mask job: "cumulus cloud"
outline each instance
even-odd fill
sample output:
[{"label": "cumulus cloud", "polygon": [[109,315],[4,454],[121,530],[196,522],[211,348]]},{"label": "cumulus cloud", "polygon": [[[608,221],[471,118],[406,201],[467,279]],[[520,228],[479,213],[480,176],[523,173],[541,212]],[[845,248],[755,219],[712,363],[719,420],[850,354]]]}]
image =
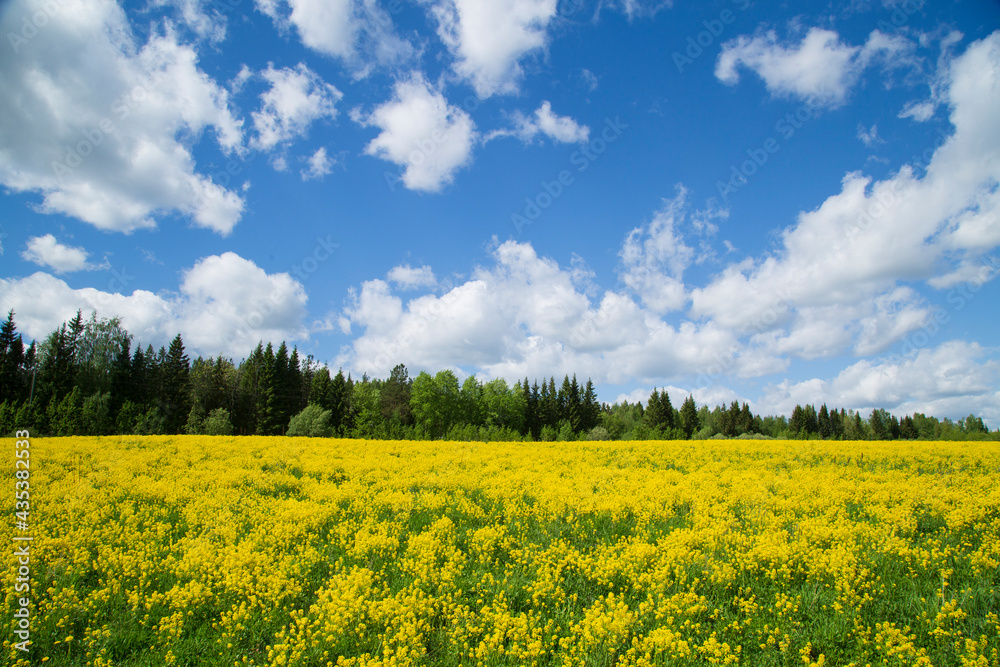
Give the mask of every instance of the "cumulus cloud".
[{"label": "cumulus cloud", "polygon": [[84,248],[69,246],[59,243],[52,233],[41,236],[29,238],[26,245],[26,249],[20,253],[23,259],[51,269],[58,273],[67,273],[85,270],[92,270],[103,267],[93,265],[87,261],[89,254]]},{"label": "cumulus cloud", "polygon": [[342,315],[347,329],[359,334],[337,362],[358,372],[384,374],[402,360],[415,369],[439,369],[445,367],[472,367],[490,377],[504,377],[510,381],[527,376],[538,377],[576,372],[600,382],[618,382],[633,378],[682,377],[699,371],[730,351],[735,342],[732,335],[713,324],[702,326],[687,322],[678,327],[670,326],[624,294],[608,290],[596,300],[590,298],[574,267],[562,267],[552,259],[538,256],[531,244],[509,241],[496,246],[491,255],[491,266],[478,268],[468,280],[439,295],[423,294],[405,301],[383,280],[366,281],[349,299]]},{"label": "cumulus cloud", "polygon": [[836,406],[851,406],[864,414],[875,408],[882,408],[899,415],[920,412],[933,415],[979,414],[994,425],[1000,420],[1000,391],[996,390],[1000,374],[1000,363],[990,358],[979,344],[960,341],[947,341],[937,346],[918,349],[901,358],[861,360],[849,366],[831,379],[815,378],[799,382],[786,381],[766,387],[762,397],[755,405],[756,410],[770,414],[790,414],[796,404],[826,404]]},{"label": "cumulus cloud", "polygon": [[455,172],[470,162],[473,146],[477,136],[475,125],[468,113],[452,105],[419,74],[413,74],[407,79],[396,83],[393,98],[379,106],[367,116],[357,113],[353,118],[362,125],[378,127],[382,131],[365,148],[367,154],[387,160],[399,166],[403,183],[407,189],[436,192],[453,181]]},{"label": "cumulus cloud", "polygon": [[438,35],[455,58],[454,71],[472,84],[481,98],[517,92],[523,72],[520,61],[526,54],[545,49],[548,38],[547,29],[557,10],[558,0],[512,0],[501,3],[490,0],[439,0],[431,6],[431,12],[438,23]]},{"label": "cumulus cloud", "polygon": [[538,109],[529,117],[519,113],[515,115],[516,127],[512,133],[525,142],[532,142],[540,133],[557,142],[564,143],[582,143],[589,140],[590,129],[585,125],[581,125],[569,116],[559,116],[552,111],[550,102],[544,101]]},{"label": "cumulus cloud", "polygon": [[307,169],[300,172],[302,180],[322,179],[322,177],[330,173],[334,163],[332,159],[328,157],[325,147],[320,147],[307,161]]},{"label": "cumulus cloud", "polygon": [[[539,256],[530,244],[510,241],[496,245],[486,265],[476,268],[467,280],[442,292],[405,297],[399,293],[414,283],[410,266],[391,271],[387,280],[366,281],[352,294],[341,315],[344,328],[356,334],[337,362],[358,371],[384,375],[400,360],[416,369],[464,368],[490,377],[519,378],[577,373],[603,384],[640,383],[644,386],[697,386],[702,402],[738,398],[725,384],[734,380],[786,373],[793,362],[849,356],[861,359],[834,379],[770,385],[755,409],[787,414],[795,404],[827,397],[832,404],[861,407],[874,406],[950,414],[962,400],[948,398],[952,391],[978,405],[997,404],[981,375],[972,383],[959,381],[967,366],[995,367],[975,344],[957,342],[888,359],[876,358],[931,326],[937,314],[925,291],[975,277],[977,287],[997,275],[996,265],[983,262],[983,254],[1000,244],[996,213],[1000,208],[1000,126],[989,110],[1000,106],[1000,33],[972,44],[950,67],[944,93],[955,129],[942,146],[929,152],[926,164],[904,166],[881,182],[853,171],[844,177],[841,189],[781,231],[774,252],[729,263],[700,287],[685,282],[693,264],[721,260],[691,248],[685,233],[710,238],[726,210],[691,211],[683,187],[646,222],[623,238],[618,272],[624,290],[597,290],[587,270]],[[933,388],[904,404],[901,393],[918,380]],[[897,378],[892,384],[872,379],[882,373]],[[853,386],[870,388],[867,393],[848,391]]]},{"label": "cumulus cloud", "polygon": [[253,139],[253,146],[266,151],[306,135],[311,124],[323,118],[337,118],[336,104],[343,94],[334,86],[325,82],[302,62],[294,68],[275,69],[271,64],[261,75],[271,85],[261,96],[261,108],[251,114],[257,135]]},{"label": "cumulus cloud", "polygon": [[643,17],[643,18],[655,16],[661,10],[671,6],[671,0],[602,0],[599,2],[598,13],[602,8],[606,7],[620,11],[625,14],[629,21],[633,20],[637,17]]},{"label": "cumulus cloud", "polygon": [[388,274],[389,281],[394,283],[402,289],[413,289],[423,287],[433,287],[437,282],[431,267],[426,265],[415,268],[407,264],[394,267]]},{"label": "cumulus cloud", "polygon": [[258,10],[270,17],[280,29],[294,28],[304,45],[316,51],[339,59],[359,77],[368,74],[372,67],[399,64],[413,57],[417,53],[412,44],[397,34],[390,14],[380,6],[379,0],[255,0]]},{"label": "cumulus cloud", "polygon": [[[157,217],[174,212],[189,217],[194,224],[227,235],[242,216],[244,201],[238,194],[219,185],[197,170],[189,142],[211,129],[219,148],[226,154],[241,152],[242,124],[230,111],[228,92],[198,67],[197,53],[180,42],[170,21],[156,27],[145,45],[137,43],[122,9],[110,0],[85,0],[64,5],[32,39],[11,43],[17,57],[0,58],[0,115],[6,125],[19,131],[0,133],[0,183],[13,191],[40,193],[40,211],[70,215],[104,230],[125,232],[155,226]],[[19,0],[0,13],[0,35],[20,35],[19,18],[44,11],[41,0]]]},{"label": "cumulus cloud", "polygon": [[877,124],[873,124],[870,128],[866,128],[860,123],[857,130],[857,137],[865,146],[870,147],[874,146],[878,144],[885,143],[883,139],[878,136]]},{"label": "cumulus cloud", "polygon": [[899,36],[889,37],[877,30],[873,31],[864,46],[851,46],[843,43],[836,32],[812,27],[798,44],[783,45],[773,30],[753,37],[743,36],[725,43],[716,63],[715,75],[720,81],[732,85],[739,81],[741,65],[759,75],[773,95],[803,98],[821,106],[837,107],[843,104],[862,71],[870,65],[881,62],[890,66],[900,66],[911,61],[912,43]]},{"label": "cumulus cloud", "polygon": [[684,243],[676,229],[686,215],[686,191],[681,187],[674,199],[664,201],[663,205],[649,224],[632,230],[625,239],[620,255],[623,266],[621,278],[627,287],[638,295],[644,305],[659,314],[683,308],[687,300],[683,278],[683,272],[690,264],[694,255],[693,249]]},{"label": "cumulus cloud", "polygon": [[937,106],[933,101],[916,101],[907,104],[904,108],[898,115],[901,118],[911,118],[918,122],[925,122],[929,120],[934,116]]},{"label": "cumulus cloud", "polygon": [[216,9],[205,7],[208,3],[203,0],[155,0],[151,5],[156,6],[173,6],[181,23],[201,39],[209,41],[214,44],[221,42],[225,39],[227,30],[227,21],[225,16]]},{"label": "cumulus cloud", "polygon": [[[758,337],[778,352],[800,349],[802,356],[831,355],[850,350],[862,356],[878,352],[928,321],[932,313],[915,290],[901,289],[901,281],[925,281],[933,287],[949,286],[970,270],[952,268],[956,258],[960,266],[975,266],[975,259],[1000,244],[1000,193],[1000,124],[989,110],[1000,103],[1000,32],[973,44],[951,65],[946,94],[955,132],[931,155],[923,178],[908,164],[886,180],[878,181],[856,172],[844,177],[841,192],[828,198],[815,210],[801,213],[796,223],[783,231],[778,253],[729,266],[705,287],[691,290],[692,314]],[[810,324],[818,319],[841,325],[824,327],[825,336]],[[816,334],[827,344],[816,348],[801,343]]]},{"label": "cumulus cloud", "polygon": [[184,272],[177,292],[156,294],[139,288],[128,294],[89,288],[74,289],[62,280],[41,271],[21,279],[0,279],[0,303],[5,311],[13,308],[17,314],[18,327],[30,338],[41,340],[80,309],[86,313],[96,311],[100,317],[121,316],[123,326],[142,344],[165,345],[179,332],[191,353],[206,355],[221,353],[241,358],[261,340],[273,342],[303,340],[309,335],[304,324],[306,295],[302,285],[285,273],[268,274],[251,261],[229,252],[220,255],[206,257]]}]

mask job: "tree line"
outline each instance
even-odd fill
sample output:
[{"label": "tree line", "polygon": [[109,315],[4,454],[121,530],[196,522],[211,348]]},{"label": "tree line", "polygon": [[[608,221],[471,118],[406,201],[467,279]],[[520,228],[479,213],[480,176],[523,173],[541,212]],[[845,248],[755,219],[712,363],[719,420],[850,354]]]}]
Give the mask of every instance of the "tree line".
[{"label": "tree line", "polygon": [[37,435],[176,434],[333,436],[378,439],[526,440],[558,441],[576,440],[703,439],[712,437],[834,439],[1000,439],[1000,431],[990,432],[979,416],[954,422],[917,413],[899,418],[880,408],[865,416],[851,410],[797,405],[790,417],[754,415],[746,403],[715,407],[697,406],[690,394],[675,408],[666,390],[654,389],[646,403],[600,403],[592,383],[567,374],[559,385],[554,378],[516,381],[511,387],[502,377],[484,382],[473,375],[461,382],[451,369],[410,377],[405,365],[398,364],[386,378],[353,377],[301,356],[295,347],[259,343],[239,364],[224,355],[190,360],[179,333],[166,347],[137,346],[118,318],[83,317],[80,311],[39,343],[24,344],[11,310],[0,328],[0,435],[27,428]]}]

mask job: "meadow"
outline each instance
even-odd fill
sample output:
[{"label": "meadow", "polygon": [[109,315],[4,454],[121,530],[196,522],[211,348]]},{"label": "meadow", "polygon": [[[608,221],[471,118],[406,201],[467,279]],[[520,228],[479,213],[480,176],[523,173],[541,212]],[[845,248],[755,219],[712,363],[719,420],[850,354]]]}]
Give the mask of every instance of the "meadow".
[{"label": "meadow", "polygon": [[[2,589],[5,594],[2,661],[15,665],[622,665],[999,665],[1000,655],[1000,443],[755,441],[751,440],[516,443],[377,441],[272,437],[130,436],[31,439],[31,646],[28,654],[14,648],[17,558],[13,556],[14,464],[0,482],[9,520],[3,523]],[[13,462],[14,439],[3,439],[3,450]]]}]

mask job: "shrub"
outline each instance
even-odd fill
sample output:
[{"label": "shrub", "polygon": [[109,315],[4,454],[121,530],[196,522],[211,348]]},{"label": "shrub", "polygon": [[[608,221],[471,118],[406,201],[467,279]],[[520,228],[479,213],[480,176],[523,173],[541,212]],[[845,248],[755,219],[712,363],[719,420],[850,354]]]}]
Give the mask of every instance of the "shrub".
[{"label": "shrub", "polygon": [[330,426],[331,410],[324,410],[320,405],[310,404],[290,420],[287,436],[331,437],[333,433]]},{"label": "shrub", "polygon": [[233,435],[234,428],[231,422],[229,412],[223,408],[218,408],[211,411],[201,424],[202,433],[206,435]]}]

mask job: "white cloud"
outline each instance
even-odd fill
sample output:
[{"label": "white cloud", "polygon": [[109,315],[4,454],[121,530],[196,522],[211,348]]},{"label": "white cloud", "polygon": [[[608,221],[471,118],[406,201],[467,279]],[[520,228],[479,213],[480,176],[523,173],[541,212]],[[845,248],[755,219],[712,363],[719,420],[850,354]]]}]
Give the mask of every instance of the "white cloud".
[{"label": "white cloud", "polygon": [[387,276],[389,280],[397,285],[402,289],[413,289],[423,287],[431,287],[435,286],[437,282],[431,267],[426,265],[416,268],[412,267],[409,264],[397,266],[390,270]]},{"label": "white cloud", "polygon": [[277,146],[306,135],[312,123],[323,118],[337,118],[336,104],[343,95],[334,85],[326,83],[303,63],[299,63],[295,68],[274,69],[271,64],[262,74],[271,86],[261,96],[261,110],[251,113],[257,135],[252,142],[254,146],[263,150],[270,150]]},{"label": "white cloud", "polygon": [[752,37],[742,36],[724,44],[716,63],[715,74],[720,81],[732,85],[739,81],[739,69],[741,65],[753,71],[762,78],[768,90],[774,95],[798,97],[821,106],[841,106],[864,68],[877,62],[889,67],[912,66],[912,43],[899,36],[889,37],[877,30],[873,31],[864,45],[860,47],[844,44],[836,32],[812,27],[798,45],[781,45],[774,30]]},{"label": "white cloud", "polygon": [[581,125],[569,116],[558,116],[552,111],[550,102],[545,100],[532,116],[515,115],[517,126],[513,133],[524,142],[531,142],[540,132],[554,141],[565,143],[582,143],[588,141],[590,130],[586,125]]},{"label": "white cloud", "polygon": [[294,27],[304,45],[316,51],[339,59],[359,77],[366,75],[373,66],[386,66],[400,64],[416,55],[416,50],[410,42],[399,37],[394,28],[392,17],[376,0],[256,0],[257,8],[272,19],[279,28]]},{"label": "white cloud", "polygon": [[206,257],[185,272],[180,287],[180,297],[174,303],[178,313],[176,326],[193,349],[222,351],[234,355],[245,355],[260,340],[276,342],[283,340],[302,340],[309,336],[303,322],[307,297],[303,286],[287,273],[268,274],[253,262],[231,252]]},{"label": "white cloud", "polygon": [[308,168],[300,172],[302,180],[320,179],[331,172],[333,161],[327,154],[325,147],[320,147],[307,161]]},{"label": "white cloud", "polygon": [[819,404],[856,409],[866,416],[873,408],[884,408],[897,415],[910,414],[917,412],[938,416],[976,413],[995,426],[1000,419],[1000,391],[996,390],[1000,374],[1000,363],[988,357],[985,350],[977,344],[958,341],[947,341],[936,347],[916,350],[901,358],[891,358],[874,361],[862,360],[850,365],[830,380],[814,379],[794,383],[787,381],[766,388],[763,396],[755,405],[755,409],[766,414],[790,414],[796,404]]},{"label": "white cloud", "polygon": [[[598,12],[605,7],[609,7],[623,12],[627,17],[630,22],[637,17],[654,17],[659,11],[672,5],[672,0],[601,0],[599,3]],[[574,0],[579,4],[583,0]]]},{"label": "white cloud", "polygon": [[361,332],[337,362],[360,373],[386,374],[400,360],[415,369],[439,369],[445,367],[473,367],[488,376],[509,379],[576,373],[599,382],[643,378],[679,377],[699,371],[727,353],[736,341],[729,333],[713,325],[699,326],[686,322],[678,328],[671,327],[624,295],[610,290],[593,303],[585,292],[586,287],[579,285],[578,271],[537,255],[531,245],[507,241],[493,250],[491,267],[477,269],[469,279],[440,295],[424,294],[404,303],[383,280],[368,281],[353,295],[343,313],[345,331],[358,327]]},{"label": "white cloud", "polygon": [[93,270],[101,267],[90,264],[87,260],[88,254],[84,248],[68,246],[60,243],[51,233],[45,235],[31,238],[27,241],[26,248],[21,254],[22,258],[44,267],[50,268],[57,273],[66,273],[85,270]]},{"label": "white cloud", "polygon": [[100,317],[121,316],[124,327],[142,344],[165,345],[179,332],[192,354],[212,355],[221,352],[241,359],[261,340],[273,342],[303,340],[309,335],[304,325],[306,295],[302,285],[285,273],[268,274],[251,262],[231,252],[202,259],[184,273],[177,293],[155,293],[137,289],[128,295],[91,288],[73,289],[62,280],[41,271],[21,279],[0,279],[0,303],[5,311],[12,308],[16,311],[18,327],[30,338],[41,340],[80,309],[87,313],[96,311]]},{"label": "white cloud", "polygon": [[[692,313],[753,336],[777,330],[775,337],[761,339],[782,353],[798,349],[801,355],[834,354],[851,349],[860,356],[875,353],[927,322],[931,313],[913,290],[900,290],[899,282],[924,280],[938,288],[951,285],[969,270],[951,268],[957,254],[960,267],[1000,244],[1000,193],[1000,124],[990,110],[1000,105],[1000,32],[972,45],[951,66],[946,95],[952,110],[953,134],[933,154],[922,179],[907,165],[882,182],[854,173],[845,176],[841,192],[828,198],[818,209],[800,214],[796,224],[785,229],[776,254],[729,266],[705,287],[692,289]],[[827,335],[818,334],[802,316],[804,312],[829,322]],[[802,344],[811,335],[818,335],[829,344],[817,347]]]},{"label": "white cloud", "polygon": [[933,117],[937,106],[933,101],[916,101],[907,104],[904,108],[897,116],[901,118],[911,118],[918,122],[925,122]]},{"label": "white cloud", "polygon": [[858,124],[857,137],[865,146],[869,147],[886,142],[878,136],[877,124],[873,124],[870,129],[866,129],[862,124]]},{"label": "white cloud", "polygon": [[686,191],[680,187],[674,199],[664,201],[662,207],[647,226],[633,229],[626,238],[620,255],[623,265],[622,279],[626,286],[640,297],[644,305],[659,314],[683,308],[687,300],[682,272],[691,264],[694,252],[678,235],[676,227],[683,222],[686,208]]},{"label": "white cloud", "polygon": [[171,6],[175,7],[178,17],[183,24],[200,38],[207,40],[215,44],[223,41],[226,37],[227,27],[226,17],[215,9],[209,10],[202,6],[210,3],[206,0],[155,0],[151,5],[156,6]]},{"label": "white cloud", "polygon": [[491,0],[437,0],[430,9],[438,24],[438,35],[456,59],[454,69],[459,76],[470,81],[482,99],[497,94],[517,93],[523,71],[519,61],[525,55],[545,48],[547,43],[547,29],[557,10],[557,0],[510,0],[504,3]]},{"label": "white cloud", "polygon": [[421,74],[412,74],[409,79],[395,83],[393,98],[379,106],[367,118],[356,113],[355,120],[363,125],[378,127],[383,131],[366,146],[365,153],[392,162],[400,167],[402,181],[408,189],[435,192],[452,182],[456,171],[470,162],[473,145],[477,135],[474,124],[469,114],[457,107],[450,105],[441,93],[432,89]]},{"label": "white cloud", "polygon": [[[726,382],[787,372],[793,360],[878,355],[934,326],[935,311],[917,287],[942,287],[975,276],[977,288],[997,274],[995,265],[982,262],[983,254],[1000,244],[997,216],[1000,204],[1000,127],[990,110],[1000,105],[1000,33],[974,44],[952,64],[944,91],[955,130],[926,165],[905,166],[881,182],[857,173],[846,174],[841,189],[782,231],[773,253],[728,264],[701,288],[684,283],[685,275],[700,258],[684,239],[681,227],[710,238],[725,210],[690,212],[682,187],[647,224],[631,231],[623,241],[619,276],[625,289],[600,291],[591,283],[592,272],[574,262],[569,268],[538,255],[530,244],[511,241],[497,245],[487,266],[477,268],[468,280],[441,293],[402,298],[412,269],[364,283],[341,314],[345,330],[355,327],[356,337],[337,362],[356,371],[385,375],[400,360],[416,369],[465,368],[490,377],[521,378],[576,373],[599,383],[657,385],[697,384],[701,402],[738,399]],[[957,342],[898,359],[856,362],[835,379],[770,385],[756,409],[787,414],[795,404],[820,400],[847,407],[924,408],[937,414],[952,414],[963,402],[997,411],[997,397],[981,374],[969,383],[961,375],[977,363],[995,375],[997,364],[974,344]],[[927,392],[902,393],[917,381],[926,383]],[[668,323],[663,314],[682,310],[690,302],[690,310]]]},{"label": "white cloud", "polygon": [[[138,228],[153,227],[158,216],[174,212],[188,216],[195,224],[227,235],[242,215],[244,199],[198,172],[189,144],[211,127],[220,149],[227,154],[241,151],[242,125],[230,112],[228,92],[197,67],[197,55],[191,47],[180,44],[171,23],[156,27],[146,45],[137,44],[123,10],[110,0],[83,0],[62,5],[32,39],[10,45],[17,55],[0,59],[0,117],[18,132],[0,134],[0,183],[15,191],[41,193],[40,211],[70,215],[105,230],[128,232]],[[20,0],[0,14],[0,35],[20,34],[19,18],[44,11],[42,1]]]}]

